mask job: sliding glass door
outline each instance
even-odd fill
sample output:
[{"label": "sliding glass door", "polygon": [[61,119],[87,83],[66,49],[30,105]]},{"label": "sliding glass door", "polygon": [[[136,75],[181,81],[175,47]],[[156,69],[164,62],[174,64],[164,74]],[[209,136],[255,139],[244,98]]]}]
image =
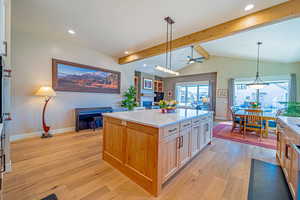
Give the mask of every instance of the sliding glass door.
[{"label": "sliding glass door", "polygon": [[209,83],[208,81],[204,81],[202,82],[184,83],[180,83],[176,85],[176,102],[177,100],[179,106],[181,107],[198,108],[208,108],[209,102]]}]

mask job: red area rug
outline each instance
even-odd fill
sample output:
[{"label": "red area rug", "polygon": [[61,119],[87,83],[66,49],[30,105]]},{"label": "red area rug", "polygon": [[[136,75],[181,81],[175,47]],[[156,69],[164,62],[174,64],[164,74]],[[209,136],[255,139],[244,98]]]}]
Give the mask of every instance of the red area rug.
[{"label": "red area rug", "polygon": [[231,132],[232,126],[227,124],[219,124],[213,128],[213,136],[217,138],[225,139],[230,140],[237,142],[263,147],[276,150],[276,142],[277,144],[276,136],[272,134],[270,134],[269,133],[268,138],[262,138],[262,140],[260,141],[258,136],[253,133],[247,133],[244,138],[243,135],[236,129],[233,133]]}]

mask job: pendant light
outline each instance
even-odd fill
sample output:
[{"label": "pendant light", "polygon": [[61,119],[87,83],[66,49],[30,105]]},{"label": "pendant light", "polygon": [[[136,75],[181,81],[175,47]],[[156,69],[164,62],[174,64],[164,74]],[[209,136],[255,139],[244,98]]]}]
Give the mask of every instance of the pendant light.
[{"label": "pendant light", "polygon": [[[173,31],[173,27],[172,27],[175,22],[174,20],[169,17],[164,18],[164,19],[166,22],[167,27],[166,40],[166,62],[165,67],[157,65],[155,68],[156,70],[160,71],[174,75],[178,76],[179,74],[179,72],[173,71],[172,68],[172,43]],[[169,26],[170,28],[170,33],[169,30]]]},{"label": "pendant light", "polygon": [[263,82],[263,81],[260,76],[259,73],[260,57],[260,47],[262,44],[262,42],[258,42],[257,44],[258,46],[257,61],[257,68],[256,77],[253,83],[245,84],[251,88],[256,89],[261,89],[265,87],[265,86],[270,84]]}]

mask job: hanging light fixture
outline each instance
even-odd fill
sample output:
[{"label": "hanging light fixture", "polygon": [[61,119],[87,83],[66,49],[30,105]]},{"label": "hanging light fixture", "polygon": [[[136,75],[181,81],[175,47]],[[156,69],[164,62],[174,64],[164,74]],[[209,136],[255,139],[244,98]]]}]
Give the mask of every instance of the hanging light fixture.
[{"label": "hanging light fixture", "polygon": [[[173,27],[172,27],[175,22],[175,21],[170,18],[171,17],[167,17],[163,19],[166,21],[167,28],[166,41],[166,62],[165,67],[157,65],[156,65],[155,69],[159,71],[160,71],[174,75],[178,76],[179,74],[179,72],[173,71],[172,68],[172,43],[173,31]],[[169,26],[170,28],[170,33],[169,30]]]},{"label": "hanging light fixture", "polygon": [[261,89],[267,85],[269,85],[268,83],[264,82],[263,81],[260,76],[259,73],[260,56],[260,47],[262,44],[262,42],[258,42],[257,44],[258,46],[257,61],[257,68],[256,77],[253,83],[245,84],[251,88],[256,89]]}]

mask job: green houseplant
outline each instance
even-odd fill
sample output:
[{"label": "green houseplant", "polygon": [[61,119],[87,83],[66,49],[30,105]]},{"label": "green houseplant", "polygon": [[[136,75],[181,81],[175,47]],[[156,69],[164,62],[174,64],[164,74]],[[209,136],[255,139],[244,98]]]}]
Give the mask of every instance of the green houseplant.
[{"label": "green houseplant", "polygon": [[133,110],[137,105],[135,98],[136,98],[136,91],[135,87],[131,86],[130,86],[128,90],[124,93],[123,97],[126,99],[122,100],[121,105],[123,107],[127,108],[129,110]]},{"label": "green houseplant", "polygon": [[284,116],[295,117],[300,117],[300,102],[289,102],[287,103],[286,104],[286,108],[284,113],[283,114]]}]

